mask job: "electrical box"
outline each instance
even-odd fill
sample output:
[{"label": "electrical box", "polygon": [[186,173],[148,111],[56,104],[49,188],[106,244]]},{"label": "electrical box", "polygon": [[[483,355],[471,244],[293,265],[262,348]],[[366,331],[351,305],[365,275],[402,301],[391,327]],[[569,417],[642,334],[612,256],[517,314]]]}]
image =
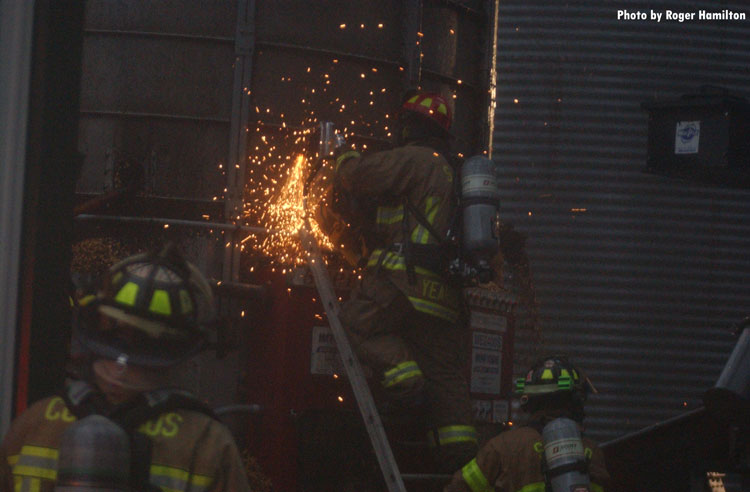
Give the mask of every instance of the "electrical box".
[{"label": "electrical box", "polygon": [[505,291],[495,291],[479,288],[466,288],[464,294],[469,311],[470,346],[468,356],[470,392],[474,409],[474,420],[481,439],[490,437],[509,422],[513,373],[514,313],[517,302],[514,296]]},{"label": "electrical box", "polygon": [[648,152],[646,172],[683,179],[702,184],[750,188],[750,103],[743,98],[734,96],[721,89],[704,86],[698,94],[688,95],[672,100],[643,102],[642,107],[649,113],[648,126]]}]

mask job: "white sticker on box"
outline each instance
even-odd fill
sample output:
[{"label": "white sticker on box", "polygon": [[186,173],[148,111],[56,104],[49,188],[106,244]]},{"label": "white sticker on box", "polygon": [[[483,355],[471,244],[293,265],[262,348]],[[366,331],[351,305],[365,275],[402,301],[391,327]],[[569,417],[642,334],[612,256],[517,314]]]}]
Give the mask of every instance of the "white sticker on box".
[{"label": "white sticker on box", "polygon": [[700,131],[700,121],[682,121],[676,123],[675,148],[675,154],[689,154],[698,153],[699,149]]},{"label": "white sticker on box", "polygon": [[333,334],[329,326],[314,326],[312,331],[311,362],[311,374],[324,375],[343,374],[343,367]]},{"label": "white sticker on box", "polygon": [[497,395],[500,393],[501,365],[501,353],[496,350],[490,350],[473,348],[472,353],[471,378],[470,391],[474,393],[494,394]]},{"label": "white sticker on box", "polygon": [[485,333],[481,332],[473,332],[472,337],[473,342],[472,343],[473,347],[485,349],[498,351],[499,352],[502,348],[502,335],[498,335]]}]

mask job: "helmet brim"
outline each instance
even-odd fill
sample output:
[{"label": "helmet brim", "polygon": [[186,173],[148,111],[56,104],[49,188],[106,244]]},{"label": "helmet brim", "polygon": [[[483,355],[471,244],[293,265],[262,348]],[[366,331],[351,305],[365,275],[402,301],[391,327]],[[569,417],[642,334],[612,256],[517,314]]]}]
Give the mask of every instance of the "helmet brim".
[{"label": "helmet brim", "polygon": [[128,340],[120,336],[120,330],[116,329],[105,331],[93,327],[82,326],[80,330],[76,330],[77,339],[87,350],[96,355],[107,359],[114,360],[125,357],[128,363],[143,367],[162,368],[175,365],[197,354],[206,347],[207,342],[204,337],[177,338],[171,337],[153,337],[150,333],[168,334],[172,330],[165,330],[163,324],[150,320],[138,317],[111,306],[99,306],[100,319],[99,323],[106,322],[106,317],[124,326],[133,327],[132,331],[142,335],[133,340]]}]

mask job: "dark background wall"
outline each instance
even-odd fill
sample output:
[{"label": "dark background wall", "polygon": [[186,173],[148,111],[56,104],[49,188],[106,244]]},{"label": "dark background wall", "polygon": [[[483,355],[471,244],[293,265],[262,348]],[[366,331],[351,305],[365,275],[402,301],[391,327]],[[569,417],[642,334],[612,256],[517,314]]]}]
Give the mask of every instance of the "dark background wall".
[{"label": "dark background wall", "polygon": [[588,372],[601,393],[590,398],[587,425],[589,434],[603,442],[700,406],[702,393],[715,382],[734,344],[730,325],[750,313],[750,256],[750,191],[707,185],[646,174],[648,115],[639,105],[650,99],[665,100],[696,92],[702,84],[720,85],[741,96],[750,96],[750,21],[683,22],[617,21],[617,10],[748,11],[746,2],[668,1],[640,2],[542,1],[500,3],[498,57],[498,93],[493,152],[501,174],[503,216],[528,236],[528,247],[540,308],[543,344],[528,330],[517,336],[517,372],[538,353],[566,352]]}]

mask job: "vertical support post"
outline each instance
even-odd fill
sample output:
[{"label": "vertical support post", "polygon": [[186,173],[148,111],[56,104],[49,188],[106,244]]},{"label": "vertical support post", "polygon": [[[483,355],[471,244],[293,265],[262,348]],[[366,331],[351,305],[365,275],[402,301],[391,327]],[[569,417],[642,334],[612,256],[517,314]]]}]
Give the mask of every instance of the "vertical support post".
[{"label": "vertical support post", "polygon": [[4,67],[0,72],[0,163],[0,236],[4,245],[0,254],[0,311],[3,315],[3,322],[0,326],[0,394],[4,395],[0,402],[0,435],[4,435],[11,421],[15,377],[16,339],[22,212],[27,131],[29,84],[30,79],[34,2],[22,0],[7,0],[0,3],[0,66]]},{"label": "vertical support post", "polygon": [[[252,67],[255,43],[255,15],[256,5],[255,0],[239,0],[235,44],[235,61],[229,148],[227,166],[227,183],[225,199],[225,221],[236,224],[243,211],[243,201],[247,156],[247,125],[249,117],[250,93],[252,78]],[[225,253],[222,280],[236,283],[239,279],[240,247],[237,228],[228,234],[225,243]]]},{"label": "vertical support post", "polygon": [[421,0],[405,0],[403,5],[405,10],[404,14],[403,37],[402,53],[405,73],[404,76],[404,91],[410,88],[414,88],[420,83],[421,75],[421,48],[418,44],[419,38],[418,33],[420,28],[422,17],[422,9]]},{"label": "vertical support post", "polygon": [[54,392],[63,384],[67,354],[64,348],[69,344],[71,314],[68,296],[70,279],[71,245],[73,238],[73,210],[76,182],[83,160],[77,151],[81,68],[85,7],[84,2],[58,2],[51,0],[35,0],[34,7],[32,70],[29,90],[33,96],[29,100],[25,170],[24,217],[22,237],[19,338],[16,385],[16,411],[23,411],[28,402],[37,400]]}]

